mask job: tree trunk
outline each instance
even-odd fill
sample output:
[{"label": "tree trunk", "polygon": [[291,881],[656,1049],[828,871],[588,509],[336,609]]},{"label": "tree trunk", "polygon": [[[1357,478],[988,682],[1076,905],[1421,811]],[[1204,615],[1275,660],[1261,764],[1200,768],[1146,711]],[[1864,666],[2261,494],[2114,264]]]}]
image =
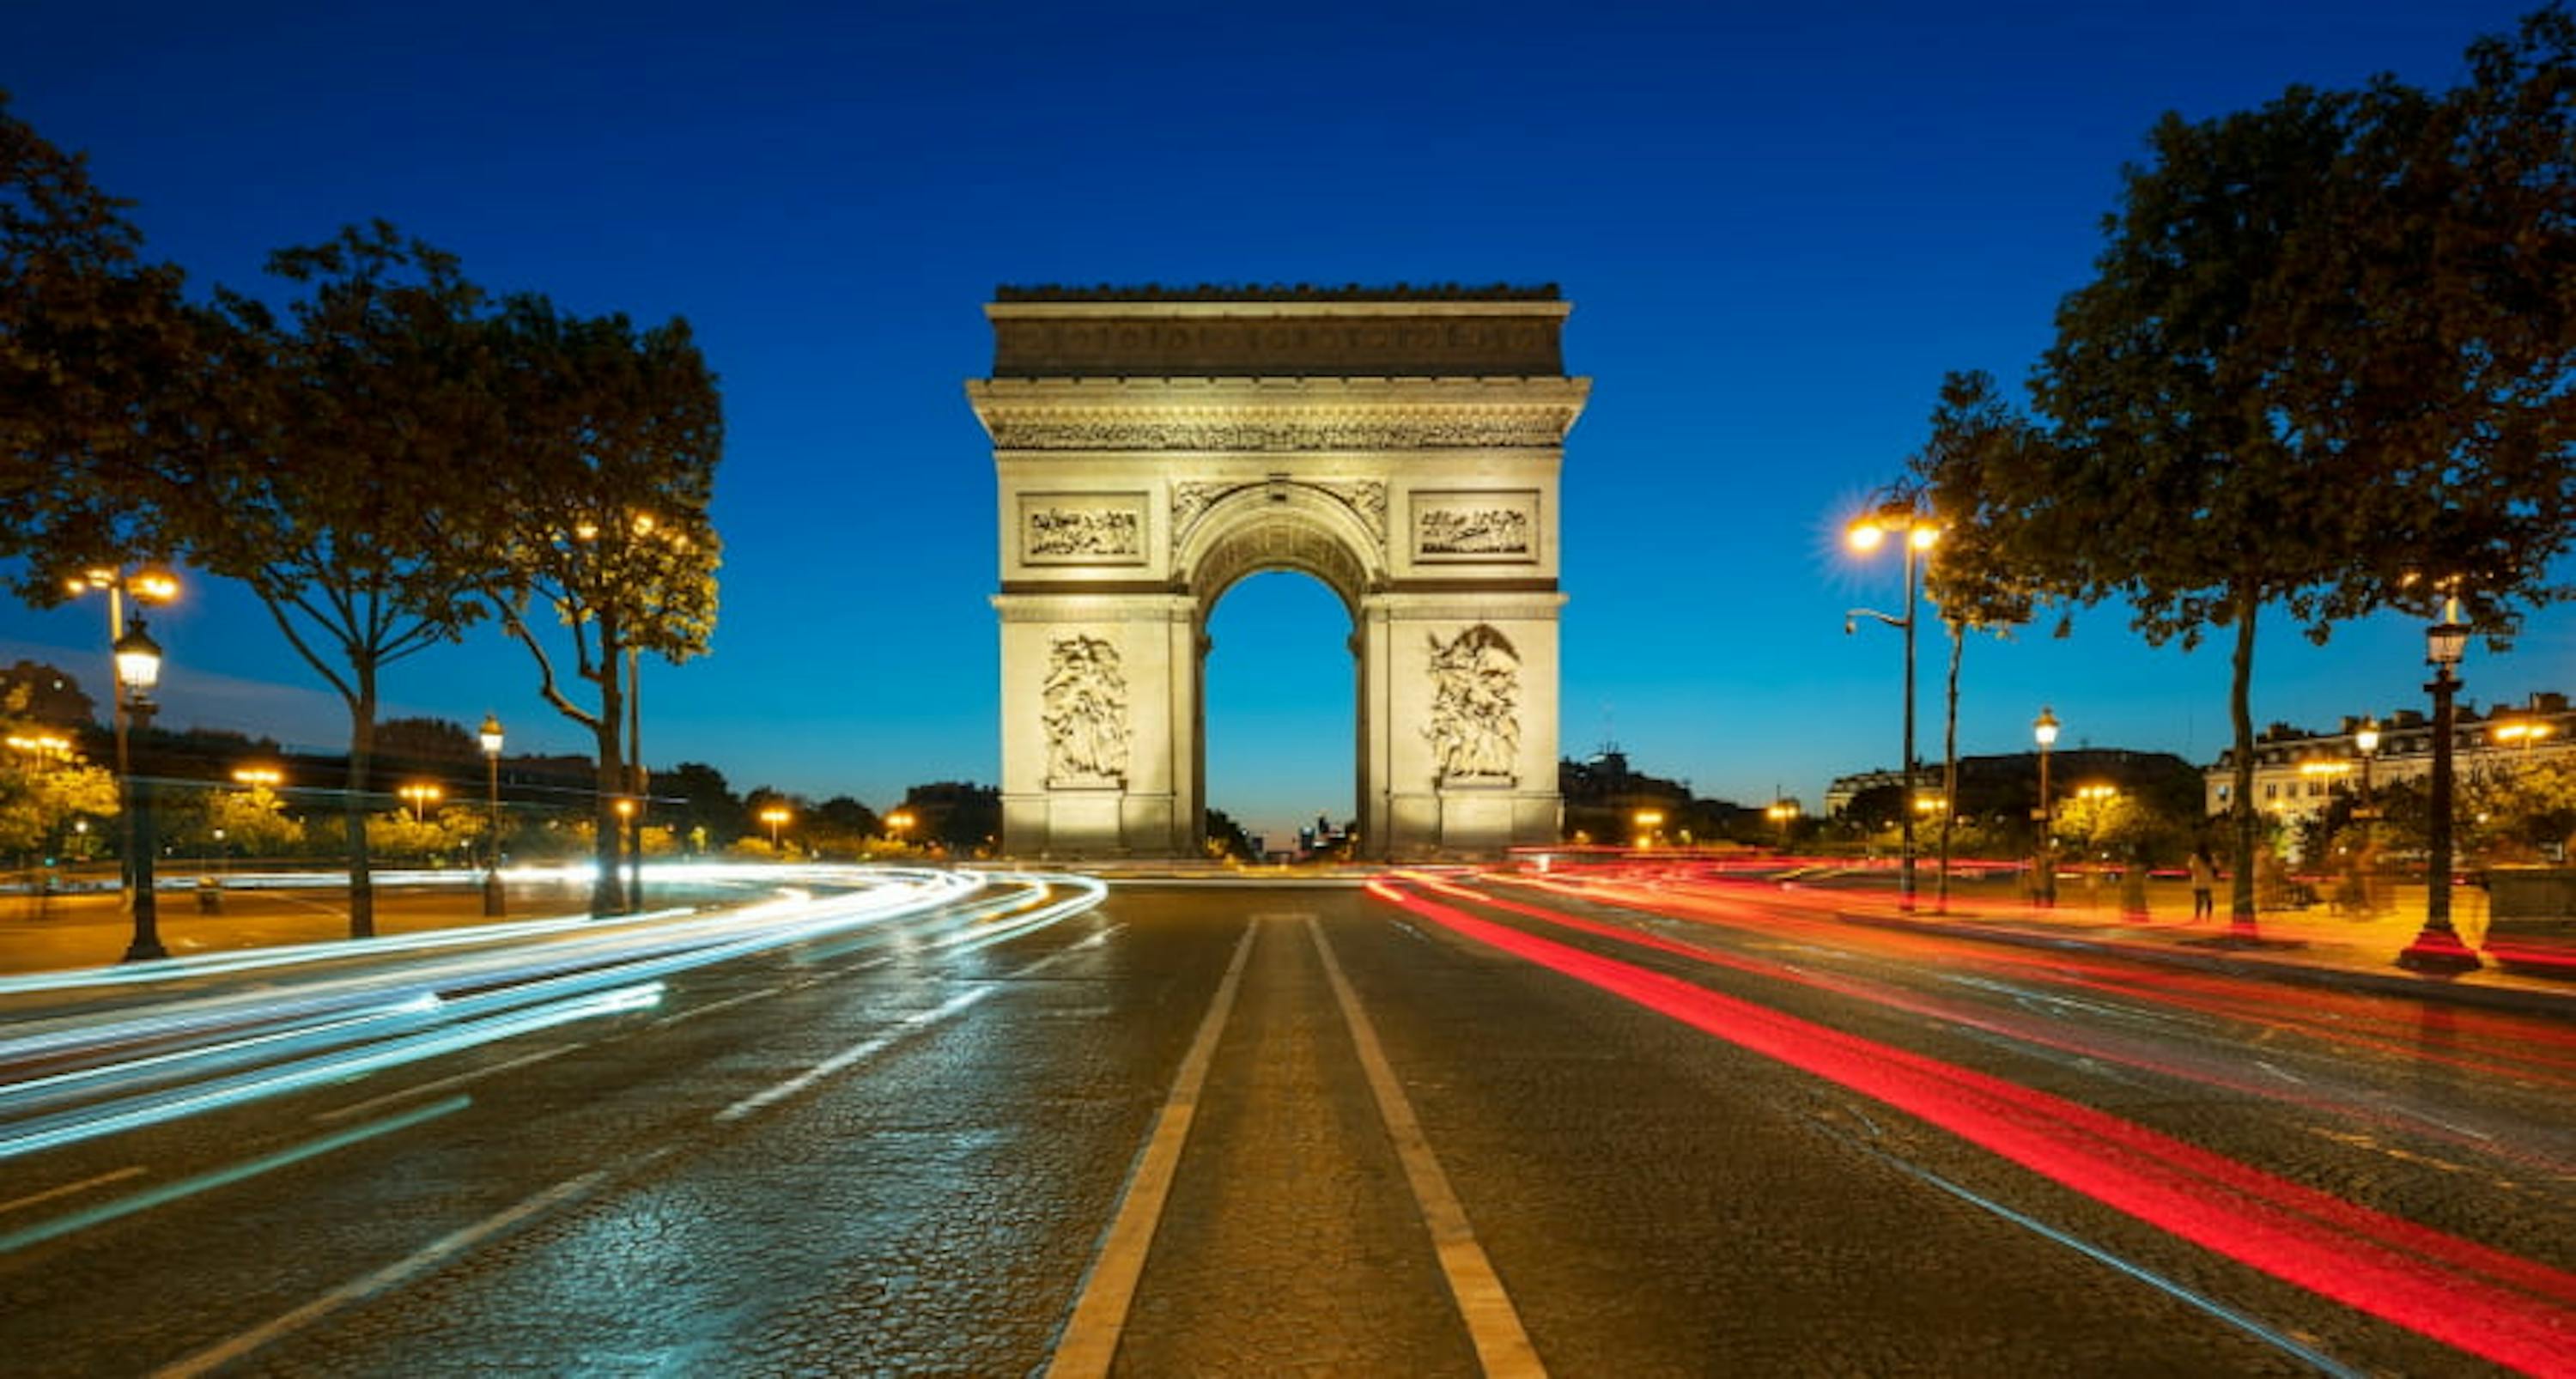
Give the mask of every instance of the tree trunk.
[{"label": "tree trunk", "polygon": [[344,824],[349,856],[349,935],[355,940],[375,935],[370,855],[367,834],[370,773],[377,712],[376,667],[362,658],[351,666],[357,694],[349,701],[352,716],[350,749],[344,796]]},{"label": "tree trunk", "polygon": [[622,693],[617,657],[612,650],[603,655],[601,709],[593,728],[598,757],[594,825],[594,879],[590,907],[594,917],[625,912],[623,859],[624,821],[615,808],[627,785],[620,743]]},{"label": "tree trunk", "polygon": [[2237,636],[2231,664],[2230,711],[2234,750],[2230,815],[2233,828],[2231,895],[2231,937],[2252,941],[2258,934],[2255,905],[2255,860],[2258,837],[2258,816],[2251,796],[2255,772],[2254,737],[2250,704],[2250,688],[2259,602],[2250,583],[2238,590],[2236,617]]},{"label": "tree trunk", "polygon": [[1942,812],[1938,844],[1940,872],[1936,887],[1936,912],[1946,913],[1949,891],[1953,823],[1957,814],[1957,776],[1956,731],[1960,669],[1964,646],[1964,629],[1960,624],[1945,622],[1951,641],[1947,673]]}]

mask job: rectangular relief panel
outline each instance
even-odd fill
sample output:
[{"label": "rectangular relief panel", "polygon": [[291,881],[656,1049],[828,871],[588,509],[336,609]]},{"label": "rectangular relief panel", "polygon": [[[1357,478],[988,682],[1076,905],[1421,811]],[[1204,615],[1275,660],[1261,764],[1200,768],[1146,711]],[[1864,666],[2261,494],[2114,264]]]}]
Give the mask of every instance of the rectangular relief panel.
[{"label": "rectangular relief panel", "polygon": [[1032,566],[1140,566],[1148,563],[1148,501],[1144,492],[1023,493],[1019,495],[1020,511],[1018,527],[1021,564]]},{"label": "rectangular relief panel", "polygon": [[1416,564],[1535,564],[1540,562],[1541,515],[1538,489],[1493,491],[1416,491],[1411,494],[1412,557]]}]

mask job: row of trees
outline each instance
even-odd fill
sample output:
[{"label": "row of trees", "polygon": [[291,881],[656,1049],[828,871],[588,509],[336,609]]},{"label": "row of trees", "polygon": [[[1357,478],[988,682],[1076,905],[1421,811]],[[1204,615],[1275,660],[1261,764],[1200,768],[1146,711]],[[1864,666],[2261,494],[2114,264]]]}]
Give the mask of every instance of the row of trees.
[{"label": "row of trees", "polygon": [[2231,633],[2233,911],[2240,929],[2252,925],[2254,857],[2262,829],[2252,804],[2252,686],[2257,626],[2276,609],[2322,644],[2338,624],[2387,609],[2428,615],[2450,603],[2499,646],[2529,610],[2568,596],[2550,569],[2576,539],[2576,389],[2576,21],[2556,3],[2468,50],[2465,82],[2427,92],[2383,75],[2358,91],[2295,87],[2258,109],[2196,121],[2169,114],[2149,135],[2147,159],[2127,169],[2094,280],[2063,300],[2055,340],[2031,374],[2027,415],[1983,372],[1945,378],[1926,446],[1910,460],[1895,497],[1930,510],[1946,529],[1926,584],[1952,634],[1953,720],[1958,649],[1967,630],[2007,632],[2035,611],[2123,601],[2136,631],[2157,645]]},{"label": "row of trees", "polygon": [[459,259],[377,221],[271,257],[268,298],[223,288],[191,298],[178,268],[148,260],[124,204],[92,184],[83,158],[62,152],[10,113],[0,94],[0,557],[16,557],[15,590],[38,606],[65,600],[86,572],[175,559],[249,586],[292,647],[347,704],[350,728],[344,825],[352,869],[352,934],[372,933],[366,810],[382,677],[391,666],[490,617],[532,656],[540,695],[595,740],[597,910],[619,908],[621,841],[612,802],[638,788],[621,748],[638,656],[677,663],[706,651],[715,619],[719,542],[708,512],[723,430],[716,382],[683,320],[641,328],[622,315],[582,316],[530,292],[497,297],[465,278]]}]

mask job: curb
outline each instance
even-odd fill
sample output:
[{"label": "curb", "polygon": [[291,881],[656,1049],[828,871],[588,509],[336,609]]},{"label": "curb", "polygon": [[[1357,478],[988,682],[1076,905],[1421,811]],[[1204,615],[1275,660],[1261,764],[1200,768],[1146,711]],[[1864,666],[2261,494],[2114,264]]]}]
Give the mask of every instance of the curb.
[{"label": "curb", "polygon": [[2189,951],[2127,941],[2093,939],[1993,927],[1972,922],[1934,922],[1838,910],[1833,913],[1838,921],[1903,932],[1930,933],[2027,948],[2106,953],[2154,964],[2295,984],[2407,997],[2576,1021],[2576,993],[2485,985],[2462,985],[2448,979],[2377,972],[2269,959],[2253,955]]}]

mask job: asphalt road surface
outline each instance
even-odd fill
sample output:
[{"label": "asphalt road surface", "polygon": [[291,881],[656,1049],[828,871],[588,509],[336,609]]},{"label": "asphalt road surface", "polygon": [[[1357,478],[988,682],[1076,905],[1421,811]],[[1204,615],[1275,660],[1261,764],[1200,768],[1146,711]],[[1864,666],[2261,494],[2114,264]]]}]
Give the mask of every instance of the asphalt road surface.
[{"label": "asphalt road surface", "polygon": [[[507,970],[396,952],[310,970],[198,974],[158,986],[0,992],[0,1169],[0,1371],[13,1375],[950,1374],[2459,1374],[2576,1372],[2576,1024],[1884,931],[1764,885],[1612,878],[1570,884],[1427,879],[1363,888],[1116,885],[1094,906],[1071,884],[970,897],[731,949],[635,927],[604,948],[596,927],[477,945]],[[394,1027],[428,1043],[367,1065]]]}]

